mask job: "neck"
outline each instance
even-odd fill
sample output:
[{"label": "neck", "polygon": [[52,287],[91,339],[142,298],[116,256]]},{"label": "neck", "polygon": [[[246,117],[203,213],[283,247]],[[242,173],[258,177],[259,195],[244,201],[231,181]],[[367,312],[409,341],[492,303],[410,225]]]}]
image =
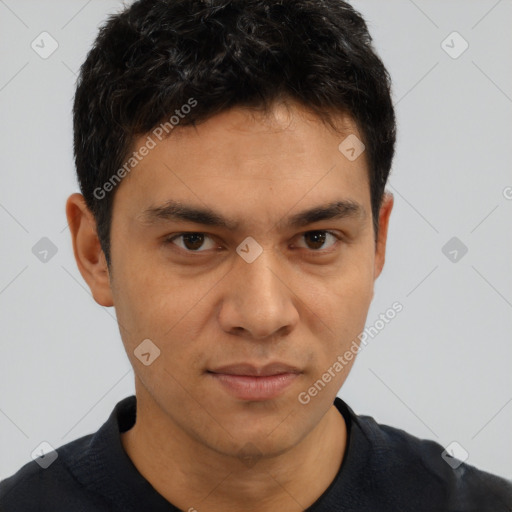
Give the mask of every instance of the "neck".
[{"label": "neck", "polygon": [[122,434],[121,439],[125,450],[137,469],[159,494],[179,509],[192,512],[206,510],[210,512],[269,512],[277,510],[302,511],[312,505],[330,485],[340,468],[346,445],[346,428],[344,419],[334,404],[312,431],[294,447],[277,456],[242,462],[238,457],[231,457],[217,452],[186,433],[161,411],[160,417],[151,405],[152,400],[146,393],[137,391],[137,421],[133,428]]}]

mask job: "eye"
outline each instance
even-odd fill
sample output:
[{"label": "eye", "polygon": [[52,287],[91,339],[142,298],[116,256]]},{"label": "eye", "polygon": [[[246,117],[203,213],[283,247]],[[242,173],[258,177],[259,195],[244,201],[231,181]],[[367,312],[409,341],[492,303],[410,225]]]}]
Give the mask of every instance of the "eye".
[{"label": "eye", "polygon": [[[309,231],[302,234],[301,236],[306,242],[306,248],[312,250],[316,252],[320,252],[319,249],[329,249],[335,246],[338,240],[341,240],[341,237],[330,231],[324,230],[316,230],[314,231]],[[326,242],[328,243],[326,248],[325,246]],[[332,242],[329,244],[328,242]]]},{"label": "eye", "polygon": [[[204,252],[209,249],[216,247],[216,245],[211,238],[207,235],[203,233],[195,232],[189,232],[187,233],[183,233],[166,238],[165,241],[166,244],[173,244],[188,252]],[[210,246],[204,250],[198,250],[202,247],[204,248],[204,244],[207,239],[211,240]],[[181,238],[181,243],[175,243],[175,240],[180,240]]]}]

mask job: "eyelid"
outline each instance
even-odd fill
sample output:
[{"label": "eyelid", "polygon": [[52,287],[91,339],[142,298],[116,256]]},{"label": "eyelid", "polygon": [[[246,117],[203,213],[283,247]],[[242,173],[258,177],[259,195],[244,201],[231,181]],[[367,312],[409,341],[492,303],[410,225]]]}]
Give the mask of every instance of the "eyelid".
[{"label": "eyelid", "polygon": [[[339,242],[344,240],[344,236],[336,231],[325,229],[310,229],[297,234],[294,238],[301,237],[308,233],[323,232],[332,235],[337,241],[328,249],[320,249],[316,250],[305,247],[299,247],[300,249],[304,249],[312,254],[327,254],[335,250]],[[205,232],[197,231],[188,231],[177,233],[164,237],[164,245],[173,245],[181,252],[188,254],[198,254],[205,253],[213,249],[199,250],[194,251],[186,249],[174,244],[174,240],[185,235],[194,234],[204,235],[205,238],[208,238],[213,241],[215,237]]]},{"label": "eyelid", "polygon": [[190,235],[195,234],[204,235],[204,237],[213,240],[213,237],[207,233],[198,231],[190,231],[184,232],[177,233],[164,237],[164,245],[174,245],[178,251],[184,252],[187,254],[198,254],[205,253],[211,249],[202,250],[198,250],[194,251],[183,248],[174,243],[174,240],[181,237],[185,235]]},{"label": "eyelid", "polygon": [[327,254],[335,250],[339,242],[343,240],[343,236],[340,234],[338,232],[326,229],[311,229],[306,231],[305,231],[298,234],[297,237],[301,237],[308,233],[323,232],[332,236],[337,240],[329,249],[321,249],[317,250],[309,249],[306,247],[299,247],[308,251],[312,254],[319,254],[317,255]]}]

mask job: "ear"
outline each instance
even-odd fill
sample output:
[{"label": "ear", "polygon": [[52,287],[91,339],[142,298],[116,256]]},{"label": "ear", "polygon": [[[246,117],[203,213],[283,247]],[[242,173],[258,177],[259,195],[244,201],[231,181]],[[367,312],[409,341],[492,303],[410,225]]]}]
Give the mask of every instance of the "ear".
[{"label": "ear", "polygon": [[74,193],[66,201],[66,214],[72,238],[73,251],[78,268],[82,276],[87,283],[96,302],[101,305],[107,307],[113,306],[113,302],[110,284],[110,278],[105,257],[98,238],[96,223],[94,217],[88,208],[82,194]]},{"label": "ear", "polygon": [[379,228],[378,237],[376,243],[375,263],[374,270],[374,279],[377,279],[383,268],[385,261],[385,255],[389,221],[390,215],[393,207],[394,201],[393,195],[389,192],[385,191],[381,205],[379,215]]}]

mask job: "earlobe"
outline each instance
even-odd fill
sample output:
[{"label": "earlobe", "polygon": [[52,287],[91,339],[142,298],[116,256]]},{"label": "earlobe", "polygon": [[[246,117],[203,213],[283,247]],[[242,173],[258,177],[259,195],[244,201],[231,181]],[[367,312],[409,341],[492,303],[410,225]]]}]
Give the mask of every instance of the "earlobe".
[{"label": "earlobe", "polygon": [[390,215],[394,204],[394,198],[392,193],[386,191],[384,194],[381,205],[379,215],[379,231],[376,245],[376,249],[374,273],[374,279],[376,279],[380,274],[383,268],[385,261],[385,256],[387,239],[389,222]]},{"label": "earlobe", "polygon": [[74,193],[66,201],[66,214],[71,233],[74,256],[79,270],[82,276],[87,283],[96,302],[101,305],[107,307],[113,306],[109,275],[105,257],[98,238],[95,219],[86,204],[82,194]]}]

